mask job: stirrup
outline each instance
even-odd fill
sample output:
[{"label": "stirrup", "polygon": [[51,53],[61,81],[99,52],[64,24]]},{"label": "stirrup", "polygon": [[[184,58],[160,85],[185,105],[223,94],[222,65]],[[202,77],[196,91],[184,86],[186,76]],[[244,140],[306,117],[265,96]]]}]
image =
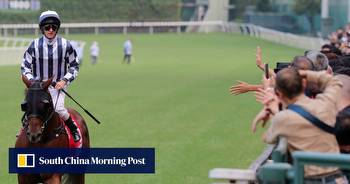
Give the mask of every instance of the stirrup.
[{"label": "stirrup", "polygon": [[81,138],[78,131],[76,130],[72,131],[71,130],[72,137],[73,135],[74,142],[78,142]]}]

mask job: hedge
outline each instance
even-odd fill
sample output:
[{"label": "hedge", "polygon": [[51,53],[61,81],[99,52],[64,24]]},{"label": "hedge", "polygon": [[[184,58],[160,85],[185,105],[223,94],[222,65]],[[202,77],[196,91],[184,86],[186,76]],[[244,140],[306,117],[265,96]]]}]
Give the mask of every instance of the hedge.
[{"label": "hedge", "polygon": [[49,10],[55,10],[60,14],[62,21],[66,23],[73,22],[104,22],[127,21],[175,21],[180,20],[180,5],[181,0],[87,0],[41,0],[41,11],[15,10],[0,10],[0,23],[37,23],[38,17],[42,11]]}]

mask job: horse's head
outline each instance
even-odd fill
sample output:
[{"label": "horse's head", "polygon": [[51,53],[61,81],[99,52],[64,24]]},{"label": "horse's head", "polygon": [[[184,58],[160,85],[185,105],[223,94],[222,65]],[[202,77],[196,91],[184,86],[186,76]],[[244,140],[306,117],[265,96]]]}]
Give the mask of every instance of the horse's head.
[{"label": "horse's head", "polygon": [[30,81],[24,76],[22,76],[22,80],[26,85],[28,89],[27,90],[25,100],[21,105],[22,111],[24,111],[26,115],[26,120],[25,127],[26,134],[30,142],[35,143],[41,141],[42,137],[44,131],[48,121],[50,120],[53,115],[54,111],[52,100],[50,95],[48,91],[48,87],[52,84],[52,79],[43,82],[35,81]]}]

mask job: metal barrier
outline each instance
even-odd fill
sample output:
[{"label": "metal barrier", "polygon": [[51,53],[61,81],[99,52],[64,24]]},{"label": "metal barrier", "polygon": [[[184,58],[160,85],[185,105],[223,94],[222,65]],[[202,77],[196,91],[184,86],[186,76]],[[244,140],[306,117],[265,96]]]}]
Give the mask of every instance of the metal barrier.
[{"label": "metal barrier", "polygon": [[350,169],[350,155],[342,154],[321,153],[317,152],[309,152],[297,151],[292,154],[293,161],[293,165],[282,161],[286,159],[287,153],[283,154],[284,147],[282,150],[275,150],[275,154],[279,154],[286,158],[280,159],[280,156],[275,157],[282,162],[276,162],[276,161],[264,164],[258,171],[257,176],[259,183],[266,184],[302,184],[304,179],[304,165],[328,166],[332,166],[344,169]]},{"label": "metal barrier", "polygon": [[307,165],[328,166],[332,166],[337,167],[343,169],[350,169],[350,155],[346,154],[333,154],[327,153],[309,152],[305,152],[297,151],[292,154],[293,160],[293,170],[291,170],[289,175],[294,177],[294,184],[298,184],[303,183],[304,173],[304,166]]},{"label": "metal barrier", "polygon": [[[332,166],[344,169],[350,169],[350,155],[342,154],[336,154],[312,152],[307,152],[297,151],[292,154],[293,165],[287,162],[288,155],[287,150],[287,138],[281,137],[276,147],[268,147],[253,163],[255,170],[251,166],[248,170],[236,169],[230,169],[216,168],[209,171],[209,178],[214,179],[223,183],[232,183],[249,184],[253,183],[270,184],[302,184],[304,179],[304,165],[328,166]],[[268,160],[271,156],[272,160]]]}]

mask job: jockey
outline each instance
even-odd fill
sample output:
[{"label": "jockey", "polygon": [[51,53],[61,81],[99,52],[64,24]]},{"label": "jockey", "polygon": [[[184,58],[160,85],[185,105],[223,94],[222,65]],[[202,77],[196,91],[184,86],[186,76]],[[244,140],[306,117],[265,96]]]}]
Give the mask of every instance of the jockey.
[{"label": "jockey", "polygon": [[80,136],[78,132],[77,127],[73,122],[71,117],[64,105],[65,94],[59,90],[66,89],[69,84],[76,78],[79,70],[79,61],[75,50],[72,46],[69,41],[58,36],[57,35],[61,22],[59,15],[54,11],[43,11],[39,18],[39,27],[43,35],[43,36],[32,41],[30,45],[24,54],[20,72],[30,80],[36,80],[43,81],[52,78],[55,83],[55,86],[49,88],[55,110],[64,121],[69,128],[76,143],[80,140]]}]

